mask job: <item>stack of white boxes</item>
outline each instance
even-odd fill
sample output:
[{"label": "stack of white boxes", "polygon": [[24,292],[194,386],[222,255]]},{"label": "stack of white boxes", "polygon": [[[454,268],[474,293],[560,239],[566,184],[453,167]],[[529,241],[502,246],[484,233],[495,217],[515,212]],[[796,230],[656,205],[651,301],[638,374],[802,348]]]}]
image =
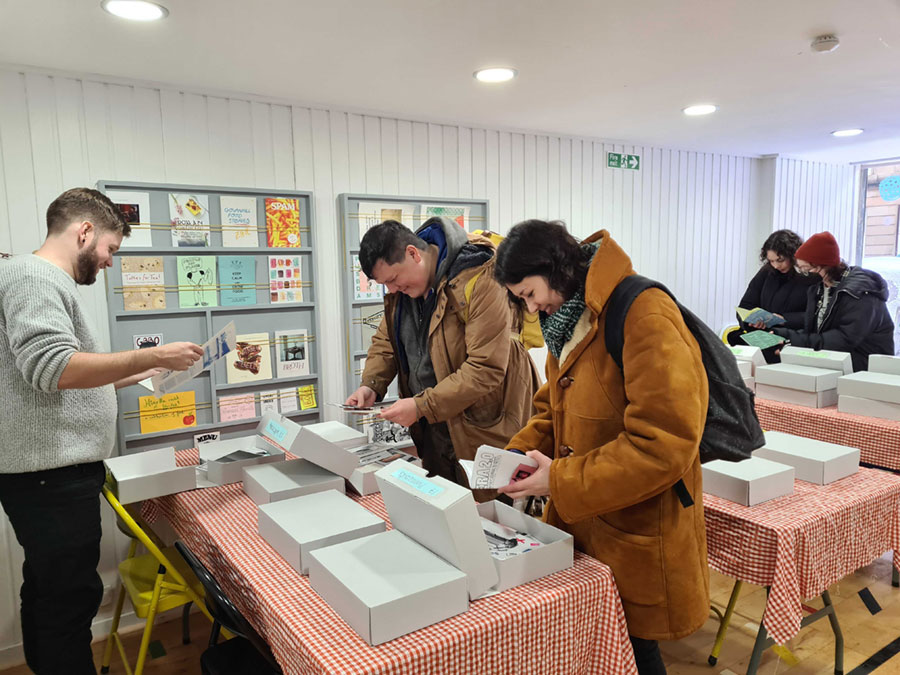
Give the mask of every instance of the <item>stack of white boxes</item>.
[{"label": "stack of white boxes", "polygon": [[786,346],[781,351],[781,363],[757,367],[755,372],[756,384],[756,393],[758,398],[795,404],[813,408],[821,408],[836,405],[838,380],[841,375],[852,372],[852,361],[849,353]]},{"label": "stack of white boxes", "polygon": [[761,351],[758,347],[754,347],[749,346],[731,346],[730,349],[734,355],[738,363],[739,370],[746,386],[753,391],[755,391],[755,369],[759,366],[765,365],[765,359]]},{"label": "stack of white boxes", "polygon": [[870,355],[869,360],[869,370],[842,376],[838,383],[838,409],[843,412],[891,420],[900,421],[900,358],[894,356],[878,355]]}]

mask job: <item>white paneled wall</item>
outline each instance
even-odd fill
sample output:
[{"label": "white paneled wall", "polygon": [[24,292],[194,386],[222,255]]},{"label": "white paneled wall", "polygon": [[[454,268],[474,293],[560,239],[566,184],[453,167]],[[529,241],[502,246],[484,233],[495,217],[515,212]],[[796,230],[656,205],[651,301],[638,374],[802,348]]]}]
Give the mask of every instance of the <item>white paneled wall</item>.
[{"label": "white paneled wall", "polygon": [[[323,307],[335,309],[321,313],[322,344],[343,345],[340,305],[340,240],[336,218],[336,196],[343,192],[482,198],[490,199],[491,228],[505,233],[513,223],[528,217],[563,219],[579,237],[606,227],[632,256],[637,271],[665,282],[684,302],[717,329],[731,320],[733,308],[752,272],[746,251],[757,246],[760,226],[751,223],[751,209],[761,200],[750,192],[761,184],[752,178],[761,160],[583,139],[435,124],[264,101],[250,96],[223,97],[179,90],[0,67],[0,250],[20,254],[38,248],[44,233],[43,211],[60,191],[104,179],[314,191],[318,236],[318,297]],[[848,210],[841,184],[849,170],[779,160],[776,224],[812,231],[794,223],[828,221],[833,230]],[[21,556],[5,518],[0,529],[0,656],[16,653],[21,638],[16,615]],[[337,349],[323,352],[323,400],[341,400],[343,354]],[[100,287],[82,289],[99,332],[108,343],[105,295]],[[606,168],[607,151],[641,155],[641,171]],[[120,550],[107,539],[101,565],[106,580],[113,580]]]}]

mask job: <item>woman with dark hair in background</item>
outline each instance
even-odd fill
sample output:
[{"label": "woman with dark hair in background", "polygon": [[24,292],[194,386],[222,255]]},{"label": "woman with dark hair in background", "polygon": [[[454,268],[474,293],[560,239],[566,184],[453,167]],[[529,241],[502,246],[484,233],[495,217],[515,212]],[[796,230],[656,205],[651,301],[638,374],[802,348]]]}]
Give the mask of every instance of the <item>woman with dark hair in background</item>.
[{"label": "woman with dark hair in background", "polygon": [[[803,328],[808,289],[816,281],[797,272],[795,254],[803,242],[799,235],[790,230],[782,229],[774,232],[765,240],[760,252],[760,261],[764,264],[750,282],[738,306],[749,310],[761,308],[779,316],[785,320],[784,328],[797,329]],[[745,332],[766,328],[763,323],[749,324],[741,322],[739,317],[740,329],[728,334],[728,342],[732,345],[745,345],[740,336]],[[774,349],[764,350],[767,361],[773,363],[780,361]]]},{"label": "woman with dark hair in background", "polygon": [[[616,285],[634,273],[629,256],[602,230],[579,244],[561,223],[530,220],[516,225],[498,248],[494,276],[514,298],[539,315],[547,352],[547,381],[534,397],[536,413],[506,447],[523,451],[540,465],[534,474],[499,490],[514,498],[550,495],[544,520],[573,534],[577,548],[608,565],[615,574],[640,675],[666,673],[656,640],[678,639],[695,631],[706,622],[709,606],[705,527],[703,514],[699,449],[708,403],[708,386],[700,350],[674,301],[660,289],[647,289],[634,300],[624,324],[623,369],[617,365],[607,350],[604,335],[607,301]],[[673,487],[682,480],[696,504],[685,509]]]}]

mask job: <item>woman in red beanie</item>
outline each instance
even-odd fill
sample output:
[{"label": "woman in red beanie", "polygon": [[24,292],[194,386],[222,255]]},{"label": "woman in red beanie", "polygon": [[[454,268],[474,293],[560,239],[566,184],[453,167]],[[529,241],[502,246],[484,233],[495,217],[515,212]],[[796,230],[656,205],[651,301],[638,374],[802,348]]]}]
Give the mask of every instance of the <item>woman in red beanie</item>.
[{"label": "woman in red beanie", "polygon": [[817,274],[822,281],[809,289],[803,330],[797,330],[781,327],[774,328],[773,332],[785,338],[795,346],[850,352],[854,371],[867,370],[869,354],[894,354],[893,332],[894,326],[887,309],[888,287],[883,278],[875,272],[858,267],[851,267],[841,260],[838,243],[830,232],[822,232],[812,236],[798,248],[795,255],[797,268],[802,274]]}]

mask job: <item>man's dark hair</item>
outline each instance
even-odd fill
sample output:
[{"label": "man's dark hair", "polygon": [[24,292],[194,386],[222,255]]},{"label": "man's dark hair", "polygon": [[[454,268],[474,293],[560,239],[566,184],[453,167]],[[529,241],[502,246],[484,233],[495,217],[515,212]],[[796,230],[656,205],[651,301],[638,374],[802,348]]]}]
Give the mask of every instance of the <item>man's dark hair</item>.
[{"label": "man's dark hair", "polygon": [[760,260],[765,263],[768,262],[767,256],[767,252],[771,250],[784,259],[789,260],[792,266],[796,263],[795,256],[797,250],[803,242],[800,236],[791,230],[783,229],[772,232],[765,241],[760,252]]},{"label": "man's dark hair", "polygon": [[403,260],[407,246],[412,245],[421,251],[427,250],[428,244],[408,228],[399,222],[392,220],[387,220],[367,230],[360,244],[359,260],[362,271],[368,278],[373,279],[373,270],[378,261],[382,260],[386,265],[393,265]]},{"label": "man's dark hair", "polygon": [[46,217],[47,221],[48,234],[52,235],[61,233],[75,220],[87,220],[100,230],[120,233],[124,236],[129,236],[132,228],[125,220],[121,211],[107,196],[96,190],[88,188],[74,188],[64,192],[53,201],[48,208]]},{"label": "man's dark hair", "polygon": [[829,281],[836,284],[840,282],[844,274],[849,267],[845,261],[841,260],[839,264],[835,266],[828,266],[823,268]]},{"label": "man's dark hair", "polygon": [[513,227],[497,249],[494,273],[495,279],[503,285],[520,283],[527,276],[541,276],[547,279],[548,285],[562,295],[565,300],[570,299],[584,282],[590,264],[591,254],[583,251],[579,242],[569,233],[561,221],[545,221],[533,219],[521,222]]}]

